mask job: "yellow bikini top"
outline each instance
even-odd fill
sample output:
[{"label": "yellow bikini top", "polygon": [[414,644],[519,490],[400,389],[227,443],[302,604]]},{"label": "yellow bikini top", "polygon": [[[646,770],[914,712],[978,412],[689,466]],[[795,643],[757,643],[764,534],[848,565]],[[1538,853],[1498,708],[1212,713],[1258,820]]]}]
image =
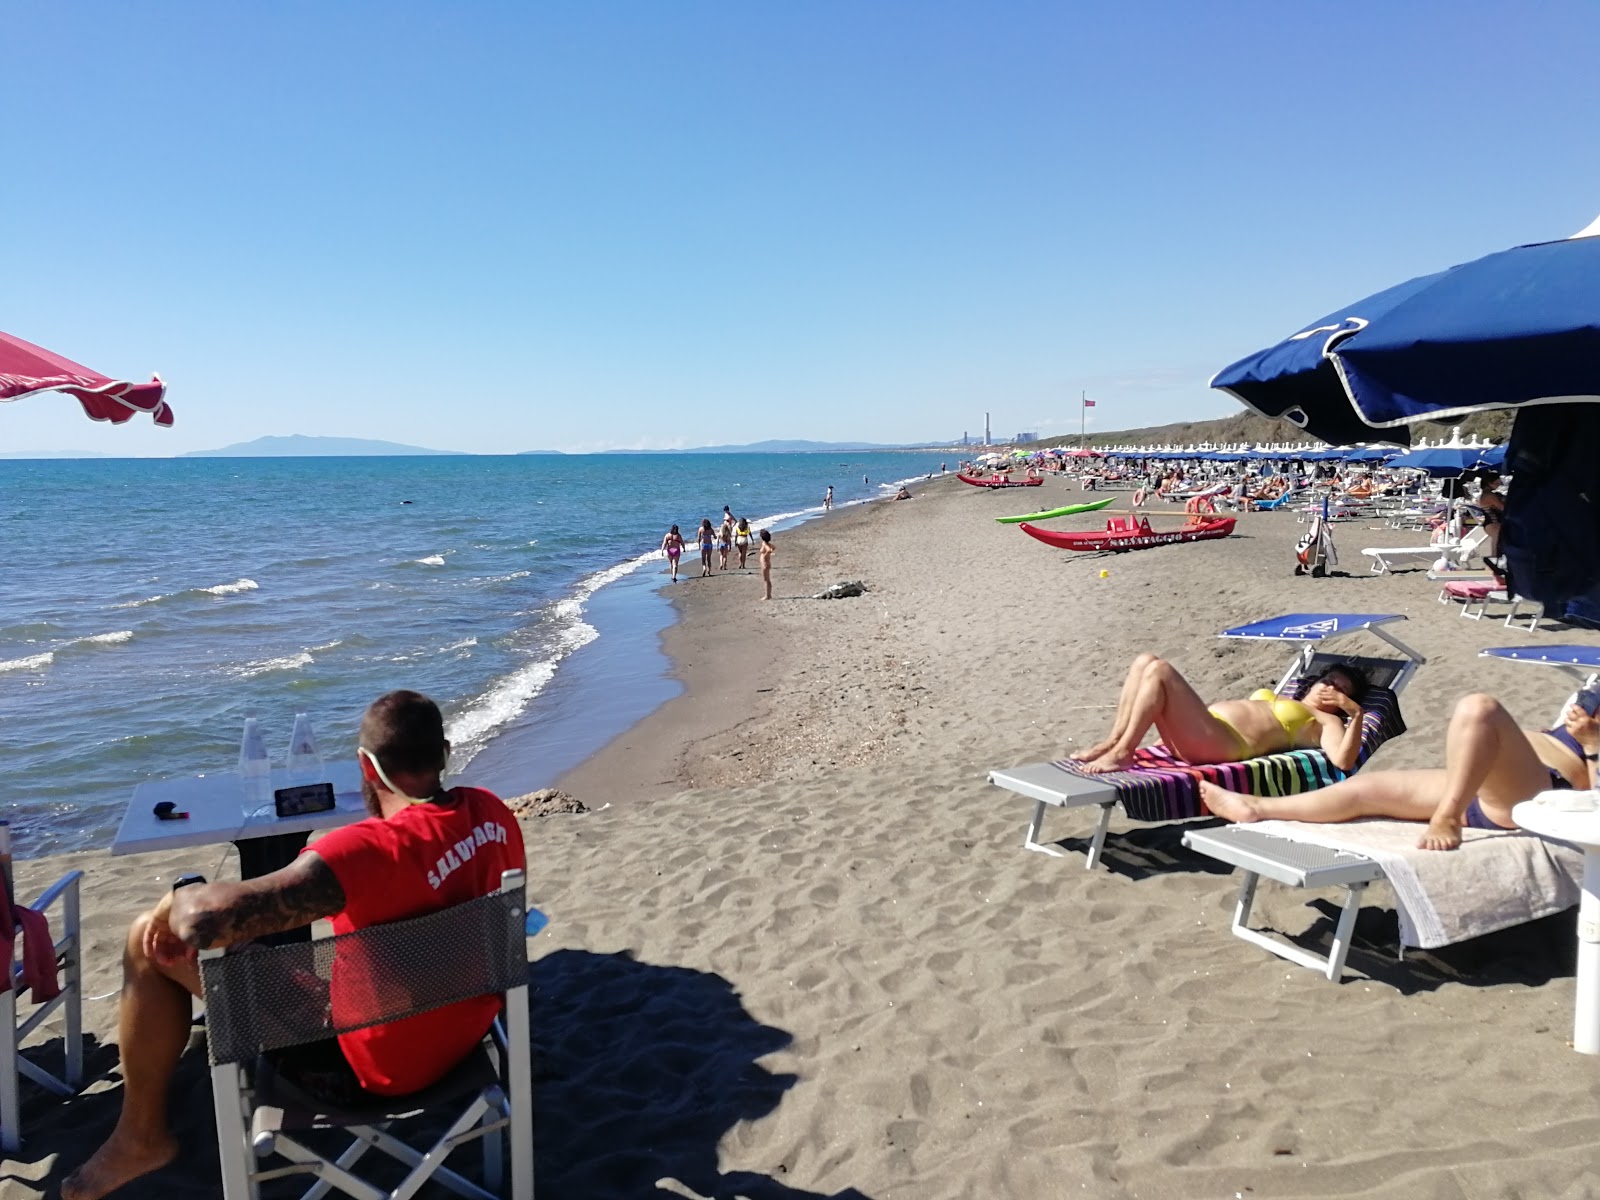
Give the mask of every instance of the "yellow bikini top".
[{"label": "yellow bikini top", "polygon": [[1249,699],[1269,703],[1272,707],[1273,715],[1282,727],[1292,744],[1303,728],[1316,719],[1313,711],[1299,700],[1281,697],[1268,688],[1261,688],[1251,694]]}]

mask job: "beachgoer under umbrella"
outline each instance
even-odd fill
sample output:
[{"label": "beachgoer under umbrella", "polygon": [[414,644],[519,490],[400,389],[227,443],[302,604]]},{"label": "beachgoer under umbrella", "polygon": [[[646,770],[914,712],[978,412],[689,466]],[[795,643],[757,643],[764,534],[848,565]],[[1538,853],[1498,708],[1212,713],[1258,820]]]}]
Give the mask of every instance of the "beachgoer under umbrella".
[{"label": "beachgoer under umbrella", "polygon": [[1195,765],[1235,762],[1299,747],[1321,747],[1336,767],[1347,772],[1355,767],[1360,752],[1362,710],[1359,703],[1366,679],[1352,666],[1336,665],[1301,685],[1296,696],[1281,696],[1263,687],[1244,700],[1224,700],[1208,706],[1170,663],[1148,652],[1137,656],[1126,677],[1110,734],[1092,748],[1069,756],[1093,774],[1128,768],[1145,735],[1153,726],[1170,752]]},{"label": "beachgoer under umbrella", "polygon": [[746,561],[750,546],[752,535],[748,519],[740,517],[736,524],[734,532],[734,544],[738,554],[740,571],[746,569]]},{"label": "beachgoer under umbrella", "polygon": [[1495,697],[1480,693],[1464,696],[1457,704],[1446,732],[1444,768],[1366,771],[1316,791],[1279,798],[1245,796],[1202,782],[1201,797],[1213,813],[1230,821],[1249,822],[1271,818],[1318,823],[1339,823],[1370,816],[1428,823],[1418,848],[1451,851],[1461,844],[1461,829],[1515,830],[1512,807],[1546,790],[1589,789],[1595,785],[1600,745],[1600,725],[1584,704],[1600,700],[1600,694],[1579,693],[1579,702],[1566,706],[1560,723],[1549,729],[1522,729]]},{"label": "beachgoer under umbrella", "polygon": [[716,541],[716,532],[708,518],[703,518],[698,533],[698,543],[701,555],[702,571],[701,578],[712,575],[712,556]]},{"label": "beachgoer under umbrella", "polygon": [[679,562],[685,546],[685,542],[679,530],[679,526],[674,523],[662,540],[661,548],[669,562],[671,582],[676,582],[678,576]]}]

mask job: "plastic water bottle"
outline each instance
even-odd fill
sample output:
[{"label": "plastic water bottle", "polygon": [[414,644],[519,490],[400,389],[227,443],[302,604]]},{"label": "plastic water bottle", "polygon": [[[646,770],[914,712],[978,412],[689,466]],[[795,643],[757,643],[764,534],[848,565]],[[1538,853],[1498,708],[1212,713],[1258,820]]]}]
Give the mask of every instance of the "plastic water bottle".
[{"label": "plastic water bottle", "polygon": [[269,758],[264,739],[253,711],[246,715],[240,750],[238,768],[246,813],[253,813],[274,801]]},{"label": "plastic water bottle", "polygon": [[326,777],[324,765],[307,712],[296,713],[287,756],[287,766],[291,786],[301,786],[324,782]]}]

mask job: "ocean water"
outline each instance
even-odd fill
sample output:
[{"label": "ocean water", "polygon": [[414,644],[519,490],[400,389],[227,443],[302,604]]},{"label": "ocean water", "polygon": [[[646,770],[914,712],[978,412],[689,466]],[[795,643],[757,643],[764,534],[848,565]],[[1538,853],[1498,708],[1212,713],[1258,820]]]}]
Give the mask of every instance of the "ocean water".
[{"label": "ocean water", "polygon": [[[673,522],[689,537],[702,516],[718,522],[723,504],[761,528],[814,516],[830,483],[838,505],[875,499],[892,483],[936,472],[949,453],[857,454],[627,455],[403,458],[0,461],[0,808],[26,856],[108,844],[134,785],[144,779],[232,769],[245,711],[257,711],[275,760],[284,755],[294,713],[308,711],[326,757],[350,757],[361,712],[374,696],[398,686],[417,688],[442,703],[460,771],[539,698],[559,725],[559,698],[583,689],[558,685],[565,660],[605,635],[587,617],[604,609],[620,643],[630,619],[625,596],[665,586],[658,542]],[[576,661],[603,662],[589,649]]]}]

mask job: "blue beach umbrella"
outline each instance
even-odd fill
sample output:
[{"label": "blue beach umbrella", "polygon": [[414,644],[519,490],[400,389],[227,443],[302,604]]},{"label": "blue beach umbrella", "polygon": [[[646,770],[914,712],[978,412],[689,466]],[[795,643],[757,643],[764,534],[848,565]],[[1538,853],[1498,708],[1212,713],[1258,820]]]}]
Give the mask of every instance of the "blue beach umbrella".
[{"label": "blue beach umbrella", "polygon": [[1600,401],[1600,224],[1599,220],[1578,237],[1518,247],[1396,285],[1329,314],[1281,342],[1223,368],[1211,383],[1264,415],[1284,418],[1327,441],[1409,440],[1404,427],[1419,421],[1447,419],[1477,412],[1534,405]]},{"label": "blue beach umbrella", "polygon": [[[1504,451],[1502,447],[1474,447],[1446,445],[1413,450],[1392,459],[1388,464],[1391,468],[1407,468],[1424,470],[1432,477],[1458,476],[1465,471],[1482,466],[1498,466],[1504,463]],[[1497,461],[1490,461],[1490,453],[1498,450]]]}]

